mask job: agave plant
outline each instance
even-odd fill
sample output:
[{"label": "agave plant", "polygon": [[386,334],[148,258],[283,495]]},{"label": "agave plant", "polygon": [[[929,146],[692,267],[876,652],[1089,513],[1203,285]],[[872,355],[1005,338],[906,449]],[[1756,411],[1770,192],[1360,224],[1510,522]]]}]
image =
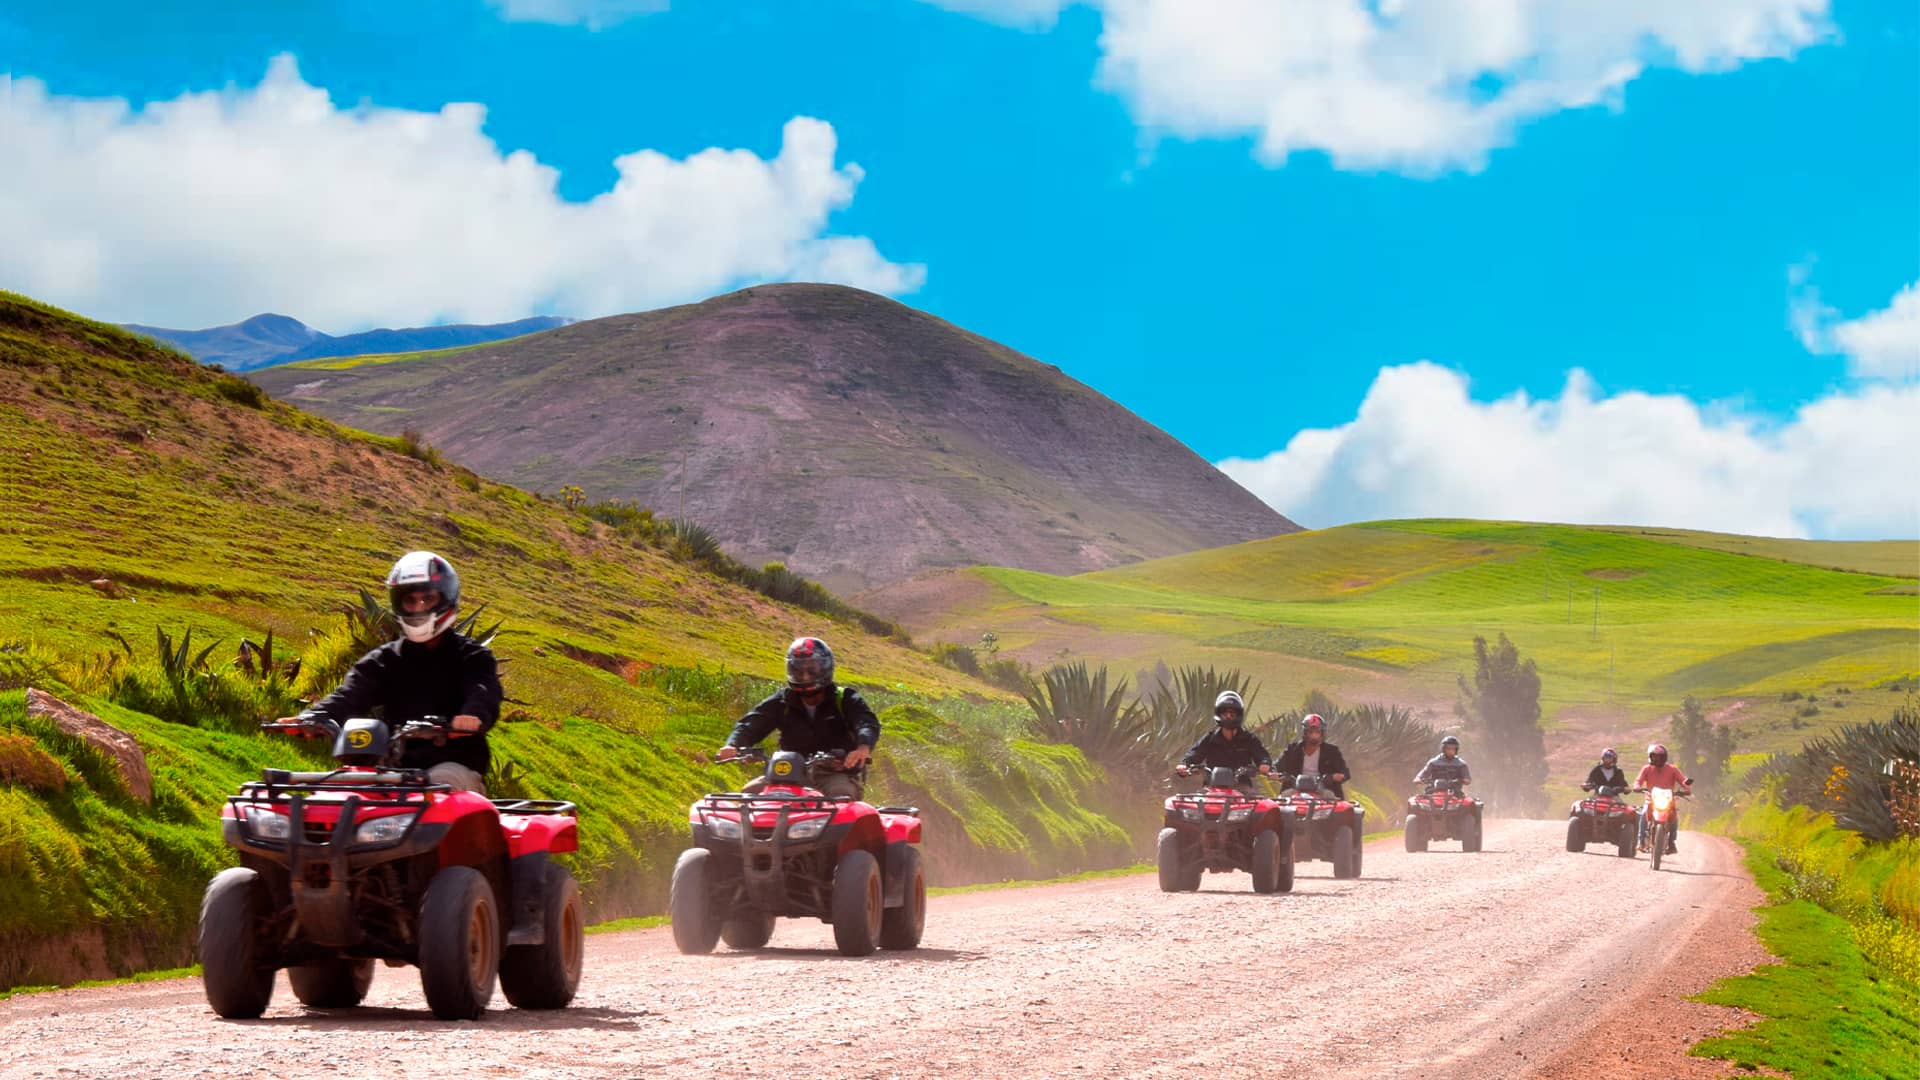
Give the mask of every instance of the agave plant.
[{"label": "agave plant", "polygon": [[1048,667],[1038,684],[1030,682],[1025,697],[1032,714],[1028,729],[1041,738],[1072,744],[1091,760],[1113,767],[1136,767],[1145,761],[1147,716],[1137,703],[1126,703],[1127,682],[1124,678],[1110,689],[1107,669],[1103,666],[1095,671],[1082,661]]},{"label": "agave plant", "polygon": [[261,683],[270,683],[276,681],[289,684],[296,680],[301,668],[301,660],[297,657],[279,661],[274,660],[274,634],[270,627],[263,642],[257,643],[242,637],[234,664],[235,669],[253,681]]},{"label": "agave plant", "polygon": [[1832,733],[1809,740],[1797,753],[1772,755],[1752,776],[1754,783],[1778,775],[1784,799],[1832,814],[1837,824],[1875,840],[1890,840],[1902,832],[1902,822],[1896,815],[1891,784],[1899,762],[1920,763],[1920,710],[1910,705],[1899,710],[1889,721],[1843,726]]},{"label": "agave plant", "polygon": [[1182,667],[1162,678],[1140,703],[1148,718],[1142,748],[1151,756],[1170,759],[1202,733],[1210,722],[1214,703],[1220,693],[1231,690],[1240,695],[1250,716],[1258,688],[1249,675],[1237,669],[1217,670],[1210,666],[1203,669],[1196,665]]}]

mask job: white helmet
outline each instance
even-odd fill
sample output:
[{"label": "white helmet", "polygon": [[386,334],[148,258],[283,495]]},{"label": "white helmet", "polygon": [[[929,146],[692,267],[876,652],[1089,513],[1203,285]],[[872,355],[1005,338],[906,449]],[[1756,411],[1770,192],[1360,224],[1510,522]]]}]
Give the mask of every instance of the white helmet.
[{"label": "white helmet", "polygon": [[[1229,727],[1240,727],[1244,722],[1246,711],[1244,702],[1238,692],[1228,690],[1220,693],[1216,699],[1213,712],[1216,723]],[[1228,708],[1232,709],[1238,714],[1230,721],[1221,715],[1223,710]]]},{"label": "white helmet", "polygon": [[[460,596],[459,577],[444,558],[427,551],[414,551],[402,556],[391,569],[386,580],[392,612],[405,636],[414,642],[426,642],[442,634],[454,624]],[[423,591],[436,593],[436,603],[430,610],[408,613],[403,606],[404,598]]]}]

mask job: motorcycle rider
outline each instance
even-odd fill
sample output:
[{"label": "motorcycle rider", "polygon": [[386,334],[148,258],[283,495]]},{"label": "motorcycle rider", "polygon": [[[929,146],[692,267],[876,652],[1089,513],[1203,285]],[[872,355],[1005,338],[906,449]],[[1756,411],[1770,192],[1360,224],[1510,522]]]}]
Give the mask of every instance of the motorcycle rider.
[{"label": "motorcycle rider", "polygon": [[[1253,766],[1262,774],[1271,773],[1271,760],[1268,752],[1257,736],[1244,730],[1245,704],[1236,691],[1226,690],[1217,696],[1213,714],[1215,728],[1204,734],[1185,754],[1174,771],[1183,777],[1197,770],[1219,767],[1238,769]],[[1251,778],[1237,779],[1235,787],[1248,794],[1253,791]]]},{"label": "motorcycle rider", "polygon": [[427,716],[449,717],[449,738],[439,747],[420,739],[406,744],[400,766],[426,769],[431,782],[481,794],[491,761],[486,734],[496,724],[503,695],[495,658],[487,646],[453,630],[461,593],[460,579],[446,559],[426,550],[403,554],[385,580],[391,610],[403,636],[370,651],[353,664],[339,688],[294,718],[282,718],[282,723],[323,718],[340,725],[378,709],[389,728]]},{"label": "motorcycle rider", "polygon": [[1446,735],[1441,742],[1441,754],[1426,762],[1414,779],[1415,784],[1431,781],[1458,781],[1463,785],[1470,785],[1472,781],[1470,769],[1465,761],[1458,756],[1460,743],[1456,736]]},{"label": "motorcycle rider", "polygon": [[1325,721],[1319,714],[1309,714],[1302,719],[1301,737],[1286,747],[1276,767],[1277,771],[1291,778],[1306,773],[1317,773],[1323,778],[1323,789],[1340,799],[1345,799],[1344,783],[1350,778],[1348,767],[1338,746],[1325,742]]},{"label": "motorcycle rider", "polygon": [[[830,797],[862,798],[863,792],[862,773],[881,732],[877,716],[856,690],[834,684],[835,662],[831,649],[818,637],[801,637],[789,644],[785,659],[787,686],[764,699],[741,718],[715,757],[719,762],[737,758],[741,749],[756,745],[772,732],[779,732],[779,749],[810,756],[822,752],[842,754],[842,769],[814,769],[809,784]],[[749,781],[741,790],[756,794],[767,785],[764,775]]]},{"label": "motorcycle rider", "polygon": [[1596,791],[1606,788],[1626,788],[1630,785],[1622,769],[1617,767],[1617,755],[1614,748],[1608,747],[1602,750],[1599,763],[1591,769],[1581,790]]},{"label": "motorcycle rider", "polygon": [[[1663,744],[1653,743],[1648,746],[1648,764],[1640,770],[1634,782],[1634,791],[1646,792],[1655,787],[1664,787],[1679,792],[1690,793],[1691,781],[1675,766],[1668,764],[1668,750]],[[1679,829],[1680,819],[1677,802],[1673,807],[1672,827],[1668,830],[1667,854],[1677,854],[1675,837]],[[1651,813],[1644,809],[1639,816],[1641,840],[1644,841]]]}]

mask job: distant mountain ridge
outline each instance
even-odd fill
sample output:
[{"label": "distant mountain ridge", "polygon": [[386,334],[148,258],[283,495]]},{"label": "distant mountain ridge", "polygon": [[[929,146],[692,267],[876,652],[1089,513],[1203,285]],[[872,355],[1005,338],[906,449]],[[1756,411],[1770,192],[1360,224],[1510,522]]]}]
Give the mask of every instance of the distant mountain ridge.
[{"label": "distant mountain ridge", "polygon": [[1061,371],[921,311],[873,294],[838,286],[784,284],[755,287],[691,305],[593,320],[509,342],[372,364],[283,364],[252,376],[271,393],[355,427],[387,433],[413,429],[453,460],[491,476],[548,493],[577,484],[592,499],[623,498],[706,526],[737,557],[752,563],[776,560],[843,593],[860,593],[935,569],[988,564],[1069,574],[1294,531],[1299,528],[1172,437]]},{"label": "distant mountain ridge", "polygon": [[123,323],[125,328],[170,343],[204,363],[217,364],[232,371],[247,371],[298,360],[394,352],[409,352],[487,343],[568,325],[572,320],[554,316],[538,316],[501,324],[465,324],[399,329],[379,329],[336,337],[320,332],[291,317],[268,312],[231,325],[195,330],[182,330]]}]

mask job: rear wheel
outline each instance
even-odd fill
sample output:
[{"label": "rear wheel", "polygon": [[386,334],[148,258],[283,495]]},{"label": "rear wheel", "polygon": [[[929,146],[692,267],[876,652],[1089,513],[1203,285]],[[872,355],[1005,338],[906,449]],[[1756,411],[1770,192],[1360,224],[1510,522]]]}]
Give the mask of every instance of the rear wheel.
[{"label": "rear wheel", "polygon": [[1584,852],[1585,848],[1583,822],[1579,817],[1569,817],[1566,840],[1566,851],[1571,852]]},{"label": "rear wheel", "polygon": [[902,871],[906,877],[904,903],[899,907],[887,908],[883,915],[880,936],[880,947],[892,950],[917,948],[923,935],[926,905],[925,875],[919,850],[911,845],[904,849]]},{"label": "rear wheel", "polygon": [[1356,846],[1354,832],[1351,826],[1341,825],[1335,830],[1332,843],[1332,859],[1335,879],[1345,879],[1357,876]]},{"label": "rear wheel", "polygon": [[422,901],[419,923],[419,962],[423,991],[433,1015],[444,1020],[473,1020],[482,1017],[494,992],[502,948],[502,929],[492,889],[485,876],[472,867],[454,866],[441,869],[431,880]]},{"label": "rear wheel", "polygon": [[1655,872],[1660,869],[1663,859],[1669,826],[1664,822],[1656,824],[1652,835],[1651,867]]},{"label": "rear wheel", "polygon": [[884,909],[882,883],[878,862],[870,852],[857,848],[843,856],[834,871],[831,905],[832,924],[837,947],[843,955],[858,956],[870,955],[877,948]]},{"label": "rear wheel", "polygon": [[1476,816],[1469,817],[1463,822],[1461,836],[1462,850],[1466,852],[1479,852],[1482,848],[1482,831],[1481,820]]},{"label": "rear wheel", "polygon": [[669,912],[672,935],[677,948],[684,954],[703,955],[713,951],[720,937],[721,926],[713,911],[709,885],[711,852],[703,848],[691,848],[681,854],[672,875],[669,900]]},{"label": "rear wheel", "polygon": [[1263,830],[1255,839],[1252,850],[1251,873],[1253,880],[1253,888],[1256,893],[1268,894],[1278,891],[1280,883],[1280,864],[1282,860],[1278,835],[1271,830]]},{"label": "rear wheel", "polygon": [[370,959],[337,958],[324,962],[288,968],[289,982],[296,997],[305,1005],[320,1008],[345,1008],[359,1005],[368,992],[374,973],[374,961]]},{"label": "rear wheel", "polygon": [[250,1019],[260,1017],[272,998],[275,969],[263,964],[255,927],[263,905],[257,872],[240,866],[222,871],[212,879],[203,898],[198,927],[198,948],[203,970],[203,987],[210,1006],[220,1016],[232,1019]]},{"label": "rear wheel", "polygon": [[574,997],[583,968],[584,948],[584,921],[577,883],[566,868],[548,863],[542,883],[546,938],[542,944],[511,947],[505,951],[499,974],[501,988],[512,1005],[526,1009],[556,1009],[565,1007]]},{"label": "rear wheel", "polygon": [[720,939],[732,949],[743,950],[755,950],[763,948],[768,944],[775,928],[775,916],[760,911],[728,918],[721,924]]}]

